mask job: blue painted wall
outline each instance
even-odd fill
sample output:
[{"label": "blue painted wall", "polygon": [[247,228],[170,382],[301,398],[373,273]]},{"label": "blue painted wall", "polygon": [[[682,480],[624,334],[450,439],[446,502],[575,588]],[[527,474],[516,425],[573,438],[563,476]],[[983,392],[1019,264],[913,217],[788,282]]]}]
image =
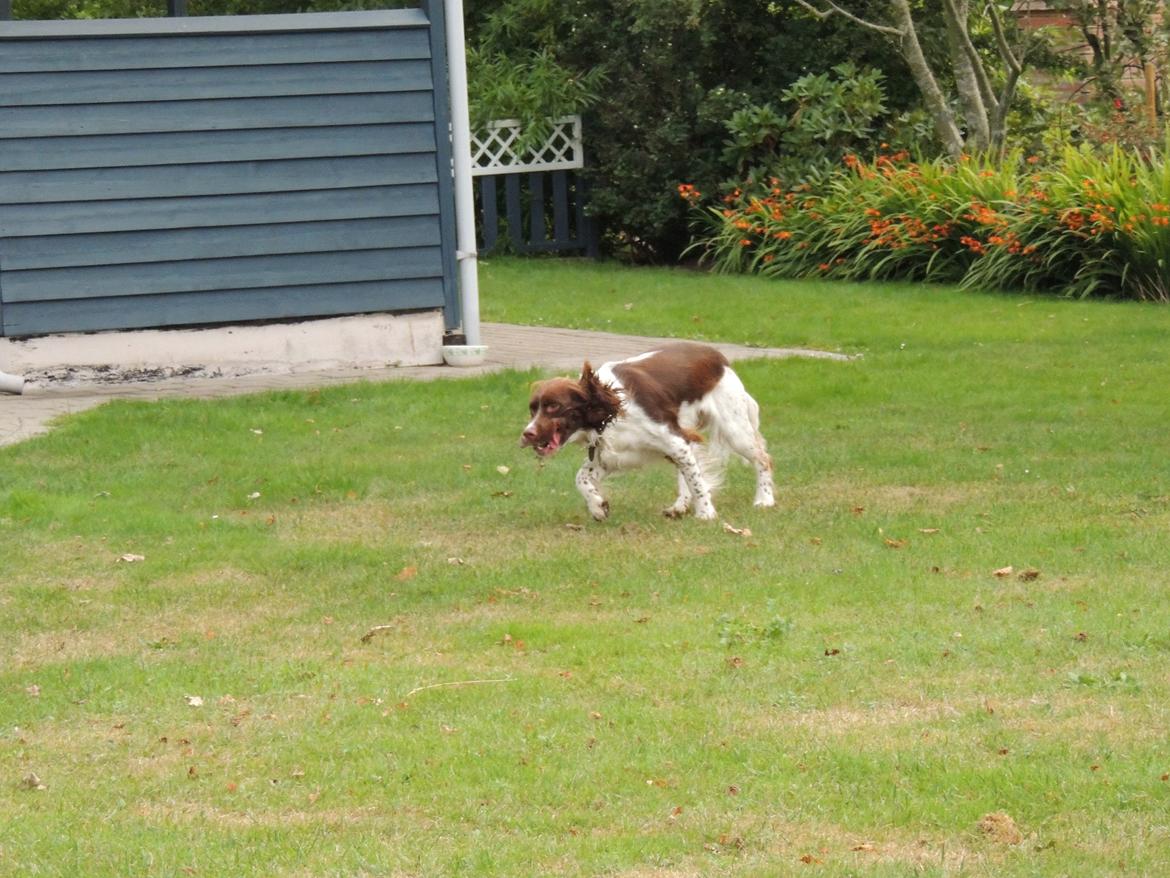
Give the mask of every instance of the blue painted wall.
[{"label": "blue painted wall", "polygon": [[448,327],[459,325],[442,21],[430,22],[425,8],[376,12],[110,21],[0,22],[0,336],[26,336],[51,332],[156,327],[443,308]]}]

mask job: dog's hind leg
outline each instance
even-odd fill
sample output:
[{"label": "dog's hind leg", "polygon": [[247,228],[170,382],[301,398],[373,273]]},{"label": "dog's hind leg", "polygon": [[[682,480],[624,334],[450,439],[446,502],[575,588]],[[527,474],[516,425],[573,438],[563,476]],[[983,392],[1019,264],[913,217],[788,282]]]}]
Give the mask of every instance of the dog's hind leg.
[{"label": "dog's hind leg", "polygon": [[744,392],[741,405],[736,406],[734,417],[729,420],[729,429],[721,429],[719,439],[756,470],[757,482],[754,505],[758,507],[770,507],[775,505],[773,475],[773,462],[767,451],[766,441],[759,430],[759,406],[751,396]]},{"label": "dog's hind leg", "polygon": [[713,520],[717,515],[712,501],[710,489],[692,450],[691,444],[681,437],[674,437],[668,457],[677,467],[681,478],[688,489],[694,506],[694,515],[698,520]]}]

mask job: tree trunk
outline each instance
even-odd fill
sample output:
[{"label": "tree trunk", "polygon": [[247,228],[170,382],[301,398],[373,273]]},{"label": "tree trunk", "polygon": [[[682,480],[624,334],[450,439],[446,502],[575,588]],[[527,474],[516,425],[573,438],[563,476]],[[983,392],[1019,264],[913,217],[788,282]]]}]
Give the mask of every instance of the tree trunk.
[{"label": "tree trunk", "polygon": [[944,17],[946,21],[949,48],[960,106],[967,128],[967,145],[977,151],[984,151],[991,145],[991,135],[989,117],[989,101],[984,98],[983,88],[975,64],[978,60],[969,53],[969,38],[967,32],[968,5],[966,0],[952,4],[944,2]]},{"label": "tree trunk", "polygon": [[957,159],[963,152],[964,140],[945,96],[932,71],[919,42],[908,0],[891,0],[897,25],[902,34],[900,41],[901,52],[909,67],[912,76],[922,95],[939,137],[948,154]]}]

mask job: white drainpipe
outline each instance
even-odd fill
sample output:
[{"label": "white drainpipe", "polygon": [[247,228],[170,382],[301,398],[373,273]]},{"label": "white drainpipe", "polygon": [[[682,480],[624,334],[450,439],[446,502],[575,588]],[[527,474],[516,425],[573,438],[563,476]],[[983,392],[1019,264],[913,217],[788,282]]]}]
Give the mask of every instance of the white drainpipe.
[{"label": "white drainpipe", "polygon": [[23,377],[13,375],[0,371],[0,393],[17,394],[22,394],[24,387],[24,381]]},{"label": "white drainpipe", "polygon": [[457,237],[456,248],[459,270],[464,332],[468,345],[481,345],[475,223],[471,160],[471,140],[468,103],[465,40],[462,0],[444,0],[449,79]]}]

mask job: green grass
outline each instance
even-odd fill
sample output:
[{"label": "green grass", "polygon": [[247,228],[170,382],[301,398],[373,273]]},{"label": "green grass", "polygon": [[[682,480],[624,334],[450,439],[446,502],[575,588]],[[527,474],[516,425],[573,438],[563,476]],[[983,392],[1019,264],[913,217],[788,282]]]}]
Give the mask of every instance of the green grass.
[{"label": "green grass", "polygon": [[[722,519],[752,534],[657,515],[674,494],[667,468],[624,474],[609,483],[612,519],[593,524],[571,482],[581,452],[570,448],[543,466],[516,447],[532,372],[420,384],[393,382],[214,401],[118,402],[65,420],[50,434],[0,452],[0,876],[808,875],[1057,876],[1163,875],[1170,866],[1166,816],[1170,798],[1170,565],[1170,440],[1166,431],[1165,347],[1170,311],[1156,306],[978,295],[925,286],[804,284],[567,262],[499,260],[482,266],[484,318],[775,345],[809,345],[863,355],[852,362],[752,361],[736,367],[763,407],[763,428],[777,463],[778,508],[753,510],[751,471],[737,466],[716,502]],[[981,820],[1009,814],[1019,834],[982,831]],[[34,772],[45,789],[22,787]]]}]

